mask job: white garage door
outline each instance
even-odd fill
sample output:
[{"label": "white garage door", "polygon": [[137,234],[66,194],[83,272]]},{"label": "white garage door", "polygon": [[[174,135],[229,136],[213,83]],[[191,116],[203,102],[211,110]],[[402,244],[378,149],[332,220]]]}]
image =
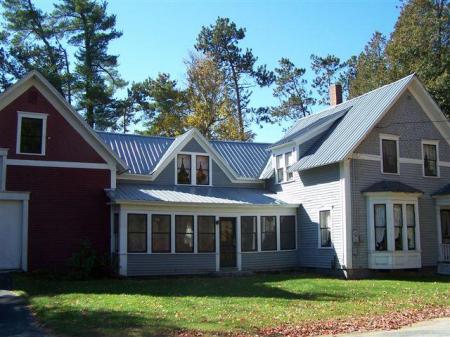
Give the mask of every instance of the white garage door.
[{"label": "white garage door", "polygon": [[20,269],[21,265],[21,253],[22,249],[21,245],[22,239],[22,209],[23,205],[22,201],[4,201],[0,200],[0,269]]}]

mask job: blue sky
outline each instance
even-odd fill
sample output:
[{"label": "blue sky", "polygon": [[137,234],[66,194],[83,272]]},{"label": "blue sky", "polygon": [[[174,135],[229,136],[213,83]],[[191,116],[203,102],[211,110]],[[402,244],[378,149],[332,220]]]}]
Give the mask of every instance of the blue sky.
[{"label": "blue sky", "polygon": [[[154,77],[158,72],[167,72],[183,84],[185,79],[185,69],[184,60],[195,43],[196,38],[202,26],[212,24],[218,16],[230,17],[238,26],[247,28],[247,35],[242,46],[252,48],[260,64],[266,63],[272,70],[281,57],[288,57],[298,66],[307,68],[308,79],[312,75],[309,67],[311,54],[325,55],[329,53],[336,55],[343,59],[360,52],[376,29],[387,35],[391,33],[399,13],[400,0],[297,1],[280,0],[276,1],[219,1],[205,0],[201,1],[109,0],[109,12],[117,14],[117,27],[123,31],[123,37],[111,44],[111,52],[119,54],[120,72],[127,81],[140,81],[150,76]],[[256,141],[272,142],[280,138],[284,126],[272,125],[264,125],[263,129],[255,125]],[[254,106],[277,104],[271,94],[271,89],[255,89],[251,100]],[[53,1],[41,0],[35,2],[42,8],[50,9]]]}]

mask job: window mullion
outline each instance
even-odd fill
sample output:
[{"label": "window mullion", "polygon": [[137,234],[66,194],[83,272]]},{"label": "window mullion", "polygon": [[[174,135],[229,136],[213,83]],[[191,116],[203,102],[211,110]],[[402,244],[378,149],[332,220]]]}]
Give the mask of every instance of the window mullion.
[{"label": "window mullion", "polygon": [[403,251],[408,251],[408,232],[407,227],[408,229],[407,216],[407,208],[405,203],[402,203],[402,215],[403,219],[402,234],[402,243]]},{"label": "window mullion", "polygon": [[386,204],[386,221],[387,229],[386,227],[387,241],[387,250],[391,252],[395,251],[395,241],[394,220],[394,216],[393,203],[394,202],[390,201]]}]

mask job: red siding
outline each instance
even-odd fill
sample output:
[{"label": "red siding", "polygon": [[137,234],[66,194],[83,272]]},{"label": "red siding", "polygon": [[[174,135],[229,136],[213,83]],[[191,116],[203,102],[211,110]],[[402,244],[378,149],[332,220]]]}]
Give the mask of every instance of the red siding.
[{"label": "red siding", "polygon": [[[61,161],[104,163],[104,161],[101,157],[65,119],[45,98],[36,88],[32,87],[5,108],[0,111],[0,147],[9,148],[8,158],[15,159],[29,159],[38,160]],[[45,113],[48,114],[47,122],[46,156],[16,155],[16,135],[18,115],[18,111]]]},{"label": "red siding", "polygon": [[7,177],[7,190],[16,191],[30,191],[29,214],[29,242],[28,246],[29,266],[30,270],[64,267],[69,257],[78,250],[80,242],[87,238],[101,255],[109,252],[110,237],[109,216],[109,207],[104,189],[110,187],[110,172],[106,170],[97,170],[8,166]]}]

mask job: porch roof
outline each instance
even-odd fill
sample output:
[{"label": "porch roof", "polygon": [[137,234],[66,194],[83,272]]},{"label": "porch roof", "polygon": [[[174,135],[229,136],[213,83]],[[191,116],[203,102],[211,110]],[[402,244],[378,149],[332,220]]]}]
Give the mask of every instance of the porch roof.
[{"label": "porch roof", "polygon": [[291,207],[298,207],[299,205],[282,200],[281,196],[262,189],[201,186],[171,186],[147,184],[143,184],[123,183],[118,185],[116,189],[106,191],[109,198],[115,203],[134,202],[173,204],[207,204],[230,205],[235,206],[239,205],[244,206],[268,206]]},{"label": "porch roof", "polygon": [[415,188],[401,182],[397,181],[384,180],[379,182],[378,182],[361,191],[362,193],[379,192],[388,192],[409,193],[423,193],[423,192]]},{"label": "porch roof", "polygon": [[450,184],[449,184],[445,185],[445,186],[434,193],[431,195],[436,196],[450,195]]}]

